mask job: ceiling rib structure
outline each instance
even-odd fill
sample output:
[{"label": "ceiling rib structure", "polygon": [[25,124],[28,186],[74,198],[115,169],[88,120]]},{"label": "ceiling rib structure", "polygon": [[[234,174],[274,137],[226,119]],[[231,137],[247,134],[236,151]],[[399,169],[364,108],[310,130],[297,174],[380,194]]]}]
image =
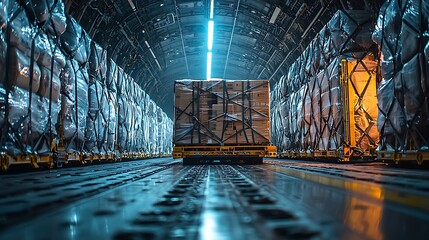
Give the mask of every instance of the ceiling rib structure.
[{"label": "ceiling rib structure", "polygon": [[[174,80],[187,78],[196,79],[206,79],[207,57],[207,32],[210,9],[210,0],[73,0],[66,1],[68,12],[77,19],[94,40],[108,50],[110,57],[138,82],[147,93],[171,116],[173,111],[173,88]],[[338,9],[378,9],[381,2],[328,0],[214,0],[214,34],[211,78],[242,79],[270,79],[274,84],[283,75],[312,39]]]}]

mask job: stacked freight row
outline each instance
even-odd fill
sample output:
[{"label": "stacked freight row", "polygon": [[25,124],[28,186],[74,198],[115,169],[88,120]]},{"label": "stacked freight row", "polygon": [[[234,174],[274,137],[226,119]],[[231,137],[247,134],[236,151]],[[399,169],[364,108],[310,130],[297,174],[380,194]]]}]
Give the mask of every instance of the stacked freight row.
[{"label": "stacked freight row", "polygon": [[372,15],[364,11],[338,11],[329,22],[312,41],[295,63],[290,66],[288,74],[282,77],[271,93],[272,109],[272,139],[277,148],[280,155],[291,157],[326,157],[347,160],[354,157],[369,157],[373,155],[379,140],[379,136],[376,123],[377,119],[376,86],[378,80],[377,71],[377,46],[371,39],[372,28],[374,24]]},{"label": "stacked freight row", "polygon": [[428,26],[429,6],[428,1],[407,1],[389,0],[382,6],[373,37],[374,41],[380,46],[382,54],[381,68],[384,79],[379,86],[378,91],[379,111],[378,120],[378,126],[381,136],[380,146],[378,154],[379,159],[397,162],[411,160],[421,163],[425,160],[429,161],[429,103],[428,94],[429,90],[428,75],[429,51],[428,34],[429,30]]},{"label": "stacked freight row", "polygon": [[[132,78],[116,65],[112,60],[108,60],[106,51],[96,44],[74,19],[65,15],[63,1],[29,1],[25,4],[12,0],[0,2],[0,75],[1,79],[0,96],[1,112],[0,116],[1,132],[1,167],[6,170],[10,164],[48,164],[66,162],[72,160],[85,161],[115,159],[127,157],[167,154],[171,154],[171,134],[166,133],[172,129],[172,121],[161,111],[147,110],[156,106]],[[149,126],[160,126],[160,133],[164,137],[158,138],[158,132],[150,132]],[[152,139],[156,140],[149,144]]]},{"label": "stacked freight row", "polygon": [[175,83],[175,123],[174,142],[176,146],[202,146],[209,145],[220,146],[227,145],[231,146],[244,145],[269,145],[270,141],[269,121],[269,82],[266,80],[215,80],[209,81],[187,80],[177,80]]}]

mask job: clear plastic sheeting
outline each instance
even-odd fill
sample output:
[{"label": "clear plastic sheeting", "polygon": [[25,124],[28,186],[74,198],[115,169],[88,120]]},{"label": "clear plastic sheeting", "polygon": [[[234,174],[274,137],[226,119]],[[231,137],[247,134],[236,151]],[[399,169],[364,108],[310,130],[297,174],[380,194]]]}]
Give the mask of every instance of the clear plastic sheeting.
[{"label": "clear plastic sheeting", "polygon": [[107,71],[107,51],[102,48],[97,43],[93,42],[91,44],[91,52],[89,60],[89,74],[92,82],[93,81],[99,81],[104,84],[105,82]]},{"label": "clear plastic sheeting", "polygon": [[385,2],[380,11],[375,30],[372,38],[379,44],[383,56],[382,67],[382,74],[384,78],[378,88],[377,94],[380,111],[378,118],[378,129],[381,135],[381,139],[379,147],[379,151],[402,151],[429,150],[429,130],[427,126],[429,121],[428,82],[428,53],[427,49],[428,43],[427,37],[428,27],[429,1],[404,1],[392,0]]},{"label": "clear plastic sheeting", "polygon": [[89,36],[81,27],[74,18],[68,16],[67,21],[67,27],[65,32],[61,36],[61,46],[65,53],[77,61],[82,65],[88,62],[91,51],[91,40]]},{"label": "clear plastic sheeting", "polygon": [[[107,51],[93,41],[74,18],[65,15],[63,2],[51,0],[34,0],[22,2],[9,0],[0,2],[0,107],[1,151],[10,154],[9,162],[13,164],[22,161],[27,161],[35,166],[39,163],[50,164],[57,162],[58,166],[69,161],[83,161],[97,159],[101,160],[150,156],[158,156],[165,153],[171,154],[172,122],[144,92],[132,77],[127,74],[112,60],[107,58]],[[6,30],[10,30],[10,34],[6,37]],[[36,157],[44,155],[49,157],[40,158]],[[2,164],[2,168],[9,167]]]},{"label": "clear plastic sheeting", "polygon": [[61,120],[60,122],[62,126],[63,138],[66,152],[71,153],[78,153],[83,152],[83,147],[85,140],[86,119],[88,112],[88,76],[85,69],[80,69],[76,61],[72,60],[73,61],[68,61],[66,66],[61,73],[62,86],[61,95]]},{"label": "clear plastic sheeting", "polygon": [[117,92],[117,88],[116,87],[118,80],[118,74],[119,70],[116,64],[113,60],[110,59],[108,62],[108,70],[107,81],[106,85],[108,90],[112,92]]},{"label": "clear plastic sheeting", "polygon": [[48,20],[48,31],[54,36],[60,36],[65,31],[66,27],[66,18],[64,10],[65,8],[63,1],[45,0],[31,0],[26,2],[25,6],[30,17],[36,20],[40,23],[44,23]]},{"label": "clear plastic sheeting", "polygon": [[[310,43],[299,58],[289,68],[288,73],[281,78],[274,88],[271,94],[276,101],[271,113],[272,119],[277,123],[272,125],[272,138],[276,140],[277,149],[282,153],[289,154],[299,153],[308,156],[316,152],[340,151],[346,148],[352,148],[351,157],[371,156],[379,141],[379,133],[376,126],[378,113],[376,94],[378,61],[374,57],[377,52],[377,46],[371,39],[373,20],[371,13],[355,10],[345,11],[339,10],[328,23]],[[344,59],[345,66],[341,66]]]},{"label": "clear plastic sheeting", "polygon": [[[53,102],[38,96],[18,87],[13,87],[9,92],[8,102],[2,102],[2,109],[9,108],[9,115],[7,119],[4,119],[6,115],[1,115],[2,119],[0,120],[3,124],[7,124],[7,132],[3,132],[4,128],[2,128],[2,134],[5,139],[5,149],[8,154],[12,156],[21,155],[36,152],[39,154],[46,154],[50,152],[51,141],[50,137],[52,134],[56,134],[54,124],[56,123],[59,110],[59,103]],[[49,104],[51,104],[51,112],[49,112]],[[31,106],[30,103],[30,97],[31,99]]]},{"label": "clear plastic sheeting", "polygon": [[30,67],[31,59],[18,49],[14,47],[9,48],[10,53],[10,57],[7,62],[8,62],[9,73],[8,74],[7,83],[9,86],[14,85],[18,86],[26,90],[30,90],[30,84],[31,86],[31,91],[36,93],[39,89],[40,85],[40,79],[41,73],[40,69],[37,64],[33,64],[32,73]]}]

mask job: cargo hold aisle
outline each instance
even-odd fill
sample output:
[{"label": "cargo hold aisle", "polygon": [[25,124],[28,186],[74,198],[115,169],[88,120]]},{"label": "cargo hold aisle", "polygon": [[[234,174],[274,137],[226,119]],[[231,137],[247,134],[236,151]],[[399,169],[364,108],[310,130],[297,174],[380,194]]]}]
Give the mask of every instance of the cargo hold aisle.
[{"label": "cargo hold aisle", "polygon": [[0,178],[2,183],[0,194],[0,239],[239,239],[423,239],[429,235],[427,224],[429,220],[429,178],[425,171],[391,168],[379,163],[351,164],[332,164],[298,161],[265,160],[263,165],[208,165],[182,166],[181,161],[174,161],[170,158],[144,160],[42,171],[2,174]]}]

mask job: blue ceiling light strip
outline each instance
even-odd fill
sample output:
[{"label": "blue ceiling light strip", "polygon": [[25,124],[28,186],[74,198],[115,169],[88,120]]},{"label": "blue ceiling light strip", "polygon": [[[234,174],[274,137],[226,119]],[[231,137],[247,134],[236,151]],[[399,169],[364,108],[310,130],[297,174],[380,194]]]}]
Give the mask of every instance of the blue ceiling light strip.
[{"label": "blue ceiling light strip", "polygon": [[212,51],[213,43],[214,26],[214,22],[213,20],[209,20],[208,25],[208,51]]},{"label": "blue ceiling light strip", "polygon": [[211,79],[211,75],[212,57],[212,53],[214,34],[214,19],[213,21],[214,13],[214,0],[210,0],[210,11],[208,25],[208,43],[207,62],[207,80],[209,80]]},{"label": "blue ceiling light strip", "polygon": [[210,5],[210,19],[213,19],[214,15],[214,0],[211,0]]},{"label": "blue ceiling light strip", "polygon": [[211,73],[212,57],[212,52],[209,51],[207,54],[207,80],[210,80],[211,78]]}]

